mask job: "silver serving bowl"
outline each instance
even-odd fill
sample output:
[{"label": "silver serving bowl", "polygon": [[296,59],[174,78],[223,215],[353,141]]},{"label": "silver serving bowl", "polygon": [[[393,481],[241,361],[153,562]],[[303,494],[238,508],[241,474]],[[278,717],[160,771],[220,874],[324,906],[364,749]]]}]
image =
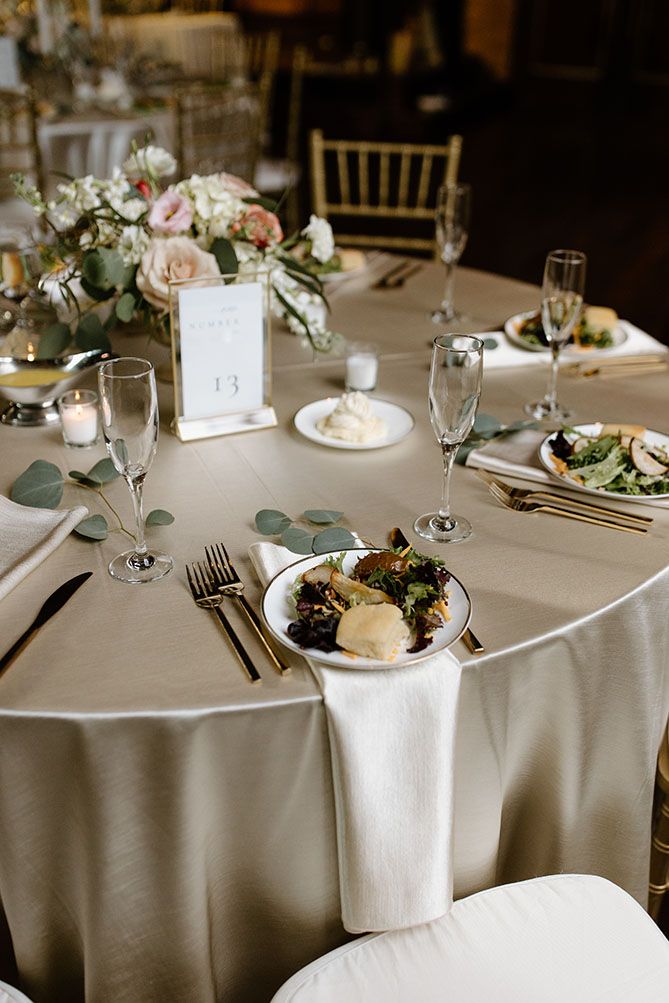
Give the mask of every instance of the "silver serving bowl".
[{"label": "silver serving bowl", "polygon": [[[39,426],[60,422],[59,414],[55,403],[59,396],[76,384],[86,370],[116,356],[98,349],[61,358],[28,360],[9,357],[0,357],[0,396],[10,403],[0,416],[0,423],[16,426]],[[37,383],[33,385],[15,386],[3,383],[3,377],[15,373],[29,373],[42,374],[47,370],[53,373],[53,381]]]}]

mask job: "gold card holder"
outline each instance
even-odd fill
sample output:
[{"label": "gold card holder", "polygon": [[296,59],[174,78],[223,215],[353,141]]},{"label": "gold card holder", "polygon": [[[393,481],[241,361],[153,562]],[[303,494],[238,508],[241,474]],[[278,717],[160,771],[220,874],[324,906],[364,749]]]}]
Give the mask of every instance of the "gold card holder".
[{"label": "gold card holder", "polygon": [[181,442],[277,426],[277,419],[271,400],[270,292],[269,274],[265,269],[252,272],[172,281],[169,285],[170,322],[175,402],[175,415],[171,427]]}]

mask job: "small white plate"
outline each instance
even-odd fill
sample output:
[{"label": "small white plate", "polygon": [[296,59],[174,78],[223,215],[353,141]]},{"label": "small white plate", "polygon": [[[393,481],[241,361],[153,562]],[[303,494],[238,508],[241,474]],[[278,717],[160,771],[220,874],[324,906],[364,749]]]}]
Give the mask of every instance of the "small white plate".
[{"label": "small white plate", "polygon": [[410,433],[414,426],[414,419],[410,412],[401,406],[391,402],[370,397],[370,402],[374,416],[386,421],[387,433],[381,438],[364,443],[352,443],[322,435],[316,426],[318,421],[333,412],[340,398],[334,397],[322,399],[305,405],[294,415],[294,424],[299,433],[317,444],[333,448],[352,450],[364,450],[387,447],[400,441]]},{"label": "small white plate", "polygon": [[[511,317],[505,322],[504,331],[509,341],[515,346],[531,352],[537,352],[550,353],[550,347],[531,344],[519,334],[521,324],[528,319],[536,315],[537,310],[520,313]],[[628,333],[618,324],[612,332],[613,345],[607,348],[585,347],[579,347],[573,344],[567,344],[561,352],[562,356],[568,355],[573,357],[584,358],[591,356],[599,357],[609,354],[622,345],[628,339]]]},{"label": "small white plate", "polygon": [[[645,504],[669,498],[668,494],[636,495],[628,495],[606,490],[606,488],[591,488],[579,483],[568,475],[558,472],[552,459],[552,450],[548,442],[557,434],[553,431],[544,439],[539,448],[539,459],[546,470],[566,487],[581,492],[600,497],[604,496],[617,501]],[[566,437],[571,441],[580,436],[588,436],[597,437],[601,432],[604,422],[588,423],[569,426],[578,435]],[[669,435],[652,430],[646,429],[644,436],[644,441],[651,445],[661,446],[665,449],[669,449]],[[615,424],[614,421],[606,424]]]},{"label": "small white plate", "polygon": [[[452,619],[435,631],[432,644],[419,653],[399,652],[393,662],[375,659],[366,659],[361,656],[353,659],[339,650],[328,652],[300,647],[287,634],[287,626],[297,618],[294,605],[289,601],[293,585],[297,577],[310,568],[323,563],[328,554],[310,556],[297,561],[283,570],[270,581],[265,590],[261,602],[261,612],[269,630],[280,643],[301,655],[328,665],[352,669],[386,669],[403,666],[429,658],[453,644],[461,637],[468,625],[471,615],[471,600],[464,586],[452,574],[448,586],[448,608]],[[360,549],[346,550],[343,565],[345,573],[349,573],[360,558],[377,551]],[[339,550],[332,552],[337,555],[343,552]]]}]

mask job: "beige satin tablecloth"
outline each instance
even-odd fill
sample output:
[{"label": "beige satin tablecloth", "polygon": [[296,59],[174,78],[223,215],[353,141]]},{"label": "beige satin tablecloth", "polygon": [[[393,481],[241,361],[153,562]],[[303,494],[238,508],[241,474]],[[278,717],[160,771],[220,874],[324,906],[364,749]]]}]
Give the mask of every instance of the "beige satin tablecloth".
[{"label": "beige satin tablecloth", "polygon": [[[409,535],[414,517],[434,506],[440,493],[440,455],[428,421],[426,391],[432,327],[425,315],[441,294],[441,269],[429,264],[400,291],[371,292],[368,275],[342,284],[332,297],[333,325],[347,335],[383,344],[378,395],[411,409],[416,430],[393,448],[354,453],[318,447],[297,435],[291,418],[301,404],[342,391],[343,362],[318,360],[283,330],[275,331],[274,399],[280,423],[276,429],[182,445],[169,434],[170,389],[161,387],[162,438],[146,487],[147,507],[168,507],[177,517],[173,526],[153,530],[153,540],[175,556],[176,571],[162,583],[136,590],[111,580],[105,567],[124,542],[117,533],[99,545],[73,537],[0,602],[0,636],[5,650],[57,584],[85,569],[95,576],[38,635],[0,682],[0,889],[24,990],[43,1003],[163,1003],[167,998],[199,1003],[265,1001],[291,972],[347,938],[340,921],[332,786],[324,709],[317,685],[298,658],[288,679],[276,676],[233,608],[229,611],[263,672],[262,686],[250,687],[213,617],[195,607],[185,586],[184,561],[199,557],[204,545],[223,538],[256,606],[261,593],[246,556],[258,508],[277,508],[296,516],[308,507],[338,508],[363,537],[383,543],[389,527],[400,524]],[[459,641],[452,651],[464,664],[456,755],[455,892],[459,897],[490,885],[563,870],[600,873],[645,901],[654,762],[669,708],[669,513],[657,509],[647,539],[543,516],[523,516],[498,507],[473,471],[457,467],[453,479],[453,507],[470,517],[476,533],[468,543],[447,549],[446,561],[472,594],[475,627],[488,652],[474,659]],[[616,419],[667,429],[667,375],[657,374],[634,379],[562,382],[561,395],[581,420]],[[499,327],[508,315],[535,306],[536,288],[462,268],[457,279],[457,300],[481,329]],[[102,455],[101,447],[85,459],[64,449],[58,429],[0,429],[2,492],[37,457],[84,469]],[[543,391],[548,370],[534,366],[486,371],[481,409],[509,422],[520,417],[523,403]],[[130,521],[130,504],[124,484],[113,483],[108,495]],[[166,353],[135,339],[119,347],[164,360]],[[75,504],[81,492],[67,488],[64,504]]]}]

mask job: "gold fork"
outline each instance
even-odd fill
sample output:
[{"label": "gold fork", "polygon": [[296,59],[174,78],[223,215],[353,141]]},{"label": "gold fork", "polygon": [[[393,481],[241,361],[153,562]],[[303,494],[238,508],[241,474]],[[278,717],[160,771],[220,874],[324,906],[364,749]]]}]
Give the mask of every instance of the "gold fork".
[{"label": "gold fork", "polygon": [[223,596],[229,596],[238,601],[249,622],[266,650],[269,657],[279,672],[283,675],[291,674],[291,668],[274,651],[265,638],[260,620],[256,613],[244,595],[244,585],[237,574],[224,545],[221,543],[210,547],[205,547],[205,552],[209,569],[218,592]]},{"label": "gold fork", "polygon": [[261,676],[222,609],[223,597],[218,591],[213,582],[207,569],[200,562],[194,562],[191,568],[186,564],[186,570],[190,589],[194,600],[198,606],[209,609],[216,615],[224,629],[234,648],[244,669],[252,683],[261,682]]},{"label": "gold fork", "polygon": [[545,512],[567,518],[621,531],[643,535],[647,533],[647,529],[629,525],[624,525],[609,519],[574,512],[553,505],[528,501],[521,499],[515,499],[493,482],[488,484],[489,490],[495,499],[508,508],[523,513]]},{"label": "gold fork", "polygon": [[494,484],[511,498],[515,500],[539,500],[543,502],[554,503],[559,506],[597,514],[606,519],[611,518],[646,527],[652,526],[653,518],[622,512],[616,509],[611,509],[591,503],[573,499],[564,495],[547,491],[523,489],[511,486],[480,468],[476,472],[479,477],[489,485]]}]

